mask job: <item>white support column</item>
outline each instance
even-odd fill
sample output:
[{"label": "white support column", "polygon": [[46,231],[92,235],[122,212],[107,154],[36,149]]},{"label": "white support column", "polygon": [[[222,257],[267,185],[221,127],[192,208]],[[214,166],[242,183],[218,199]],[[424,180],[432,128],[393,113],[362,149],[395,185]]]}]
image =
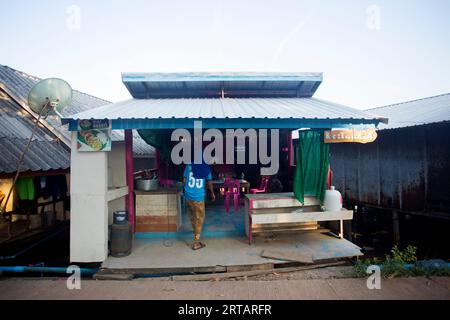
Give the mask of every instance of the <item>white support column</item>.
[{"label": "white support column", "polygon": [[77,147],[77,133],[73,131],[71,142],[71,210],[70,233],[70,258],[71,262],[101,262],[106,260],[108,252],[108,210],[107,195],[108,185],[107,152],[78,152]]}]

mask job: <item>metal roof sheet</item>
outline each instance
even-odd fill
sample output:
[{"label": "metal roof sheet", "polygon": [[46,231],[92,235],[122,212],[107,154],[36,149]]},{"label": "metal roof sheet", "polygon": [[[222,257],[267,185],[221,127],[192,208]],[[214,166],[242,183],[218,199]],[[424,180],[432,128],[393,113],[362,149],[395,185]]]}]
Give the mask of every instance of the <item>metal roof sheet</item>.
[{"label": "metal roof sheet", "polygon": [[[66,169],[70,167],[70,152],[64,144],[60,141],[56,141],[34,140],[31,144],[25,156],[21,167],[21,171],[46,171],[51,170]],[[0,138],[0,166],[0,172],[8,173],[12,173],[16,171],[17,161],[23,150],[28,139],[12,138]]]},{"label": "metal roof sheet", "polygon": [[202,99],[131,99],[90,110],[62,119],[66,122],[79,119],[109,119],[113,120],[126,119],[271,119],[348,119],[369,121],[376,124],[381,120],[367,112],[315,98],[225,98],[221,99],[213,98],[204,98]]},{"label": "metal roof sheet", "polygon": [[[32,132],[32,128],[34,124],[34,117],[20,106],[8,95],[4,91],[0,90],[0,172],[7,173],[11,173],[15,171],[18,160]],[[20,171],[44,171],[51,170],[66,169],[70,167],[70,148],[56,138],[49,130],[40,125],[36,130],[34,138],[25,157]]]},{"label": "metal roof sheet", "polygon": [[154,98],[203,98],[236,97],[246,98],[251,97],[311,97],[322,82],[322,73],[204,73],[122,73],[122,81],[129,91],[133,98],[139,99]]},{"label": "metal roof sheet", "polygon": [[434,96],[380,107],[368,109],[367,111],[390,119],[388,124],[380,124],[379,129],[391,129],[428,124],[446,121],[450,121],[450,93],[440,95]]},{"label": "metal roof sheet", "polygon": [[[41,79],[28,74],[0,64],[0,88],[6,92],[21,104],[26,106],[28,93],[34,85]],[[86,94],[73,89],[72,103],[62,111],[63,116],[68,116],[94,108],[112,103],[108,101]],[[0,119],[0,137],[13,136],[17,138],[29,137],[29,132],[20,126],[14,126],[16,121],[9,118]],[[155,152],[154,148],[144,142],[137,132],[133,132],[134,139],[133,150],[135,156],[154,156]],[[67,144],[70,140],[70,133],[66,126],[62,125],[60,119],[56,116],[48,116],[45,121],[56,130],[55,134],[60,134]],[[113,131],[112,139],[115,141],[120,141],[124,140],[124,134],[120,131]],[[9,108],[12,106],[4,106],[4,108]]]}]

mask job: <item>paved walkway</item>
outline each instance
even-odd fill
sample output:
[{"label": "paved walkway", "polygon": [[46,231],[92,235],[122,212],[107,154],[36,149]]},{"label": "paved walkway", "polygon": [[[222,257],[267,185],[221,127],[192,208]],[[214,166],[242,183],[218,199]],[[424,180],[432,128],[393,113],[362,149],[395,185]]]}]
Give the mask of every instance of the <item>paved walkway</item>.
[{"label": "paved walkway", "polygon": [[[266,250],[272,250],[304,254],[313,253],[315,260],[340,258],[345,257],[352,257],[361,255],[360,248],[349,241],[325,234],[317,233],[301,233],[297,234],[290,234],[278,235],[275,240],[267,242],[263,237],[257,237],[252,245],[248,246],[248,241],[244,236],[238,237],[227,237],[211,238],[204,240],[206,247],[201,250],[194,251],[190,250],[191,239],[134,239],[132,252],[129,256],[117,258],[109,256],[101,267],[111,269],[147,269],[162,268],[166,269],[219,266],[234,266],[273,263],[280,263],[280,261],[261,257],[261,251]],[[165,240],[170,241],[170,246],[165,246]],[[156,259],[148,257],[158,257]]]},{"label": "paved walkway", "polygon": [[0,299],[220,299],[320,299],[441,299],[450,300],[450,277],[437,277],[432,279],[420,278],[410,278],[382,279],[381,290],[368,290],[364,279],[316,279],[304,280],[238,281],[191,282],[148,279],[138,279],[130,281],[106,281],[84,280],[81,284],[81,290],[67,290],[65,279],[50,280],[46,279],[14,279],[0,280]]}]

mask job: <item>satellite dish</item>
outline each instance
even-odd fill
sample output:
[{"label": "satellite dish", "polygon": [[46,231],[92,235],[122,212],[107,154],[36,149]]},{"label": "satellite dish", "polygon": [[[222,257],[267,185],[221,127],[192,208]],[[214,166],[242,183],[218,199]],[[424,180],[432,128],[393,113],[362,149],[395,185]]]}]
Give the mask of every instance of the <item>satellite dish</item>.
[{"label": "satellite dish", "polygon": [[52,111],[60,116],[60,113],[65,107],[71,103],[72,97],[72,89],[66,81],[58,78],[49,78],[40,81],[32,87],[28,95],[28,104],[31,109],[38,114],[45,116],[52,112]]}]

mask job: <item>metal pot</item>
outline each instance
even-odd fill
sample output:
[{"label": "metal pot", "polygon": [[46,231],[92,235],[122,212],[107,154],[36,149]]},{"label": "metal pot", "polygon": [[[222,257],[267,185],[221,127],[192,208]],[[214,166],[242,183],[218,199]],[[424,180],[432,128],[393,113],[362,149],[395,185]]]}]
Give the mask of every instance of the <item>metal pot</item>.
[{"label": "metal pot", "polygon": [[158,180],[156,179],[139,179],[135,180],[135,189],[145,191],[156,190],[158,187]]}]

